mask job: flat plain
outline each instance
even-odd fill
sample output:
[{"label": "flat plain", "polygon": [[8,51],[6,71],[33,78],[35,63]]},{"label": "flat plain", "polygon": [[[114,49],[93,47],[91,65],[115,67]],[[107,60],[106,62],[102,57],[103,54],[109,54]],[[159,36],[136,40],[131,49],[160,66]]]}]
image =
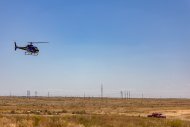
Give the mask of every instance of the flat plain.
[{"label": "flat plain", "polygon": [[[190,127],[190,99],[167,99],[135,98],[131,99],[111,98],[73,97],[29,97],[31,98],[23,97],[0,97],[0,127]],[[157,112],[166,115],[167,119],[155,118],[148,118],[147,115],[152,113]]]}]

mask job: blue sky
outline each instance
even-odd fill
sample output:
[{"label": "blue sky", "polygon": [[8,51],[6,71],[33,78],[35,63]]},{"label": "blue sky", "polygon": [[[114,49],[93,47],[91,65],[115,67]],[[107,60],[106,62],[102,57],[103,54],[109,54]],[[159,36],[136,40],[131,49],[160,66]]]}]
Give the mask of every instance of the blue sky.
[{"label": "blue sky", "polygon": [[[187,0],[148,0],[144,1],[140,0],[81,0],[35,0],[31,1],[19,0],[15,1],[11,0],[0,0],[0,74],[1,95],[9,95],[10,92],[16,95],[26,95],[26,90],[30,89],[32,95],[36,89],[40,95],[47,95],[48,90],[55,95],[73,95],[82,96],[84,92],[90,96],[99,96],[101,82],[104,86],[104,92],[106,96],[119,96],[120,90],[130,90],[134,97],[141,96],[142,92],[146,97],[190,97],[189,91],[190,87],[190,42],[190,23],[190,2]],[[13,42],[17,41],[18,45],[24,45],[29,41],[48,41],[51,43],[38,45],[40,52],[39,56],[35,57],[31,56],[25,56],[23,51],[14,51]]]}]

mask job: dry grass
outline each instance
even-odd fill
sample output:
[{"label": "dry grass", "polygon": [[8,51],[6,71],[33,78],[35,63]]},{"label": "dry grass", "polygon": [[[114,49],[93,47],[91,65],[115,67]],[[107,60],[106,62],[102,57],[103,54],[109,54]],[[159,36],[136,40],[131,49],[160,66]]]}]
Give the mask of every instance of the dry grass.
[{"label": "dry grass", "polygon": [[3,127],[190,127],[190,122],[188,121],[160,119],[141,117],[119,116],[121,115],[81,115],[61,116],[38,116],[34,115],[28,116],[22,116],[17,115],[13,116],[6,116],[0,117],[0,126]]},{"label": "dry grass", "polygon": [[[40,97],[35,98],[15,97],[0,97],[0,127],[190,127],[190,100],[186,99],[131,99],[127,100],[123,99],[105,98],[104,99],[98,98],[66,98],[56,97],[52,98]],[[163,113],[167,115],[167,119],[161,119],[147,118],[146,115],[152,112],[159,112]]]}]

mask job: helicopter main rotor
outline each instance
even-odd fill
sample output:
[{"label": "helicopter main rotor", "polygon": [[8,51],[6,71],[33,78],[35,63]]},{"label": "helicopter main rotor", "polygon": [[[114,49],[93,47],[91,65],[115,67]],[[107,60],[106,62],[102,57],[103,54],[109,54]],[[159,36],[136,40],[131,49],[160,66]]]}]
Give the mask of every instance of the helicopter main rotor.
[{"label": "helicopter main rotor", "polygon": [[30,44],[34,44],[45,43],[50,43],[48,42],[27,42]]}]

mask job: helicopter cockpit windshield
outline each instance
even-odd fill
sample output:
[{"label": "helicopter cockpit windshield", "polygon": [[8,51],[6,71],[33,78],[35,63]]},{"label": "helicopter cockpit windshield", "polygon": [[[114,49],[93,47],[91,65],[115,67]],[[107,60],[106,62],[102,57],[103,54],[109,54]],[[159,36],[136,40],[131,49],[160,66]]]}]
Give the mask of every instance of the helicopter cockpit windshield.
[{"label": "helicopter cockpit windshield", "polygon": [[37,47],[32,47],[36,50],[34,51],[39,51]]}]

